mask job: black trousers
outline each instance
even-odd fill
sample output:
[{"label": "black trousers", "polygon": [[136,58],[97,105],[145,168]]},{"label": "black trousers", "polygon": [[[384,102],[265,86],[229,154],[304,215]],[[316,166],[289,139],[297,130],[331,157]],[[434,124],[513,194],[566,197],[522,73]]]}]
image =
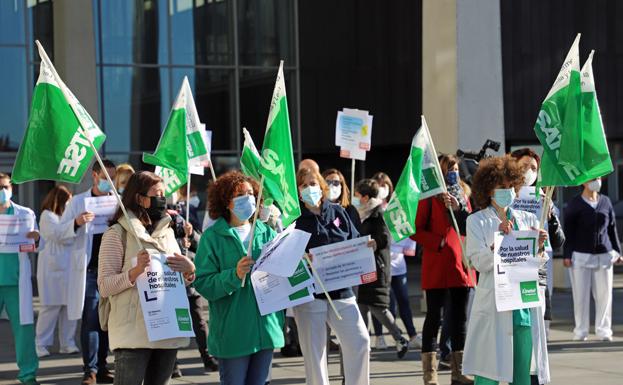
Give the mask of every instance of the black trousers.
[{"label": "black trousers", "polygon": [[192,290],[188,292],[188,297],[190,308],[190,313],[192,321],[193,330],[195,334],[196,341],[199,353],[203,357],[208,355],[207,340],[207,331],[208,333],[207,323],[203,315],[202,302],[202,298],[196,291]]},{"label": "black trousers", "polygon": [[456,287],[458,288],[440,289],[430,289],[425,291],[426,296],[427,312],[423,326],[422,337],[422,353],[434,351],[441,320],[442,310],[446,301],[446,295],[449,295],[450,315],[449,324],[451,345],[453,351],[462,351],[464,347],[466,334],[467,308],[469,293],[469,287]]}]

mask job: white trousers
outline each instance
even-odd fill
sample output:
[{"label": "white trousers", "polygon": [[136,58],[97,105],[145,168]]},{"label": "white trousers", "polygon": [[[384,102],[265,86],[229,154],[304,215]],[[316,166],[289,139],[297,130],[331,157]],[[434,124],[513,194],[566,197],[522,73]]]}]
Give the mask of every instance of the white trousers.
[{"label": "white trousers", "polygon": [[72,347],[76,346],[75,340],[75,336],[77,324],[77,320],[68,320],[67,306],[63,305],[42,305],[39,312],[36,327],[36,345],[45,347],[53,345],[54,341],[54,332],[56,328],[57,320],[59,327],[59,342],[61,348],[68,347]]},{"label": "white trousers", "polygon": [[612,327],[611,329],[612,311],[613,287],[613,269],[611,264],[608,268],[601,267],[597,268],[577,267],[574,264],[570,269],[574,308],[575,327],[574,332],[575,336],[587,337],[589,333],[590,322],[589,318],[591,292],[595,303],[595,334],[600,338],[612,337]]},{"label": "white trousers", "polygon": [[330,385],[328,374],[327,357],[327,332],[326,325],[327,323],[336,334],[341,346],[344,367],[345,385],[369,385],[369,368],[370,346],[369,335],[357,305],[355,297],[333,301],[342,318],[341,322],[337,318],[327,300],[317,299],[308,303],[294,307],[294,313],[298,331],[299,341],[304,358],[307,385]]}]

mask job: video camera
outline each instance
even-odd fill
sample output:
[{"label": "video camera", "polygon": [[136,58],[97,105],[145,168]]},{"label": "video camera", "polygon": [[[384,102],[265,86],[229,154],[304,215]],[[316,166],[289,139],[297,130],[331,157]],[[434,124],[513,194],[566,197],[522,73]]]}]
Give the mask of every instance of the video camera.
[{"label": "video camera", "polygon": [[464,151],[460,149],[457,150],[456,155],[461,159],[460,168],[460,176],[465,182],[471,185],[472,176],[478,168],[480,160],[487,158],[491,156],[487,154],[487,150],[490,149],[496,152],[500,150],[501,143],[490,139],[487,139],[481,148],[479,152],[471,151]]}]

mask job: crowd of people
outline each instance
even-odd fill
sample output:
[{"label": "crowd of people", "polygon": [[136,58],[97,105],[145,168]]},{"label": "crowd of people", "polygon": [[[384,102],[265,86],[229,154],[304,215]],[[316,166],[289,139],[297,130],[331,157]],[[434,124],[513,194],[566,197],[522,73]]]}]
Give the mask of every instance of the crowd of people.
[{"label": "crowd of people", "polygon": [[[411,349],[421,350],[424,385],[439,385],[438,370],[451,370],[451,384],[544,384],[550,382],[547,341],[551,317],[552,257],[560,247],[565,266],[569,268],[573,292],[575,321],[574,340],[587,340],[591,291],[596,304],[595,335],[605,341],[612,341],[613,263],[623,262],[612,203],[600,190],[600,178],[584,183],[582,192],[563,209],[564,229],[556,207],[550,208],[543,227],[535,214],[511,208],[520,187],[535,185],[540,159],[531,149],[520,149],[511,154],[483,159],[468,185],[459,174],[460,159],[450,154],[438,157],[447,192],[419,201],[414,236],[395,243],[382,215],[393,194],[393,182],[383,171],[357,182],[352,193],[341,172],[333,167],[322,172],[316,162],[308,158],[300,163],[296,176],[301,212],[295,227],[311,234],[306,256],[314,260],[308,250],[367,235],[376,266],[376,281],[355,287],[315,294],[313,301],[285,310],[261,316],[251,284],[243,284],[264,246],[283,230],[278,207],[258,199],[259,184],[239,171],[227,171],[209,186],[204,207],[195,188],[182,188],[171,198],[166,198],[163,180],[155,174],[105,160],[92,166],[90,189],[75,195],[62,185],[52,188],[43,201],[38,227],[26,235],[38,245],[37,282],[41,306],[34,326],[29,255],[25,252],[0,254],[0,311],[7,310],[14,339],[20,382],[35,385],[39,358],[49,356],[57,328],[61,354],[83,354],[83,384],[160,385],[182,375],[177,362],[177,350],[189,345],[188,337],[149,341],[135,281],[150,266],[150,249],[167,255],[167,266],[182,275],[187,291],[194,334],[205,372],[219,371],[221,385],[265,385],[271,381],[272,358],[278,348],[285,355],[303,355],[307,385],[329,385],[327,353],[332,349],[331,331],[336,335],[343,364],[344,384],[363,385],[370,383],[370,349],[387,349],[383,328],[392,336],[399,360]],[[494,293],[494,235],[518,230],[538,230],[539,289],[546,306],[497,312]],[[426,304],[426,315],[421,335],[415,329],[408,290],[406,259],[421,255],[421,284]],[[128,215],[119,208],[103,234],[92,232],[93,213],[85,210],[85,198],[111,195],[116,188]],[[36,214],[12,201],[11,176],[0,173],[0,215]],[[114,372],[108,369],[109,353],[114,354]],[[80,347],[74,337],[80,320]],[[331,299],[342,320],[331,310]],[[396,322],[399,315],[405,330]]]}]

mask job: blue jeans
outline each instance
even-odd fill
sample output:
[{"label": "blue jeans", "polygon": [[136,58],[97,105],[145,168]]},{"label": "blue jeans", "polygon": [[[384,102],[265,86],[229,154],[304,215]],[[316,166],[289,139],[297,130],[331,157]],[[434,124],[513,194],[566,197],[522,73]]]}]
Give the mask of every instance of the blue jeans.
[{"label": "blue jeans", "polygon": [[81,339],[82,355],[84,367],[84,372],[97,372],[106,368],[106,360],[109,348],[108,333],[101,330],[98,310],[99,294],[97,287],[97,273],[87,270],[84,306],[81,323]]},{"label": "blue jeans", "polygon": [[266,383],[273,356],[273,351],[268,349],[249,355],[235,358],[219,359],[219,363],[220,385],[263,385]]},{"label": "blue jeans", "polygon": [[[393,316],[396,317],[396,304],[398,307],[399,314],[409,336],[410,337],[416,336],[416,330],[413,321],[413,317],[409,301],[407,281],[407,274],[393,276],[391,281],[390,302],[389,309]],[[375,335],[378,336],[382,335],[382,325],[376,318],[372,317],[373,324]]]}]

